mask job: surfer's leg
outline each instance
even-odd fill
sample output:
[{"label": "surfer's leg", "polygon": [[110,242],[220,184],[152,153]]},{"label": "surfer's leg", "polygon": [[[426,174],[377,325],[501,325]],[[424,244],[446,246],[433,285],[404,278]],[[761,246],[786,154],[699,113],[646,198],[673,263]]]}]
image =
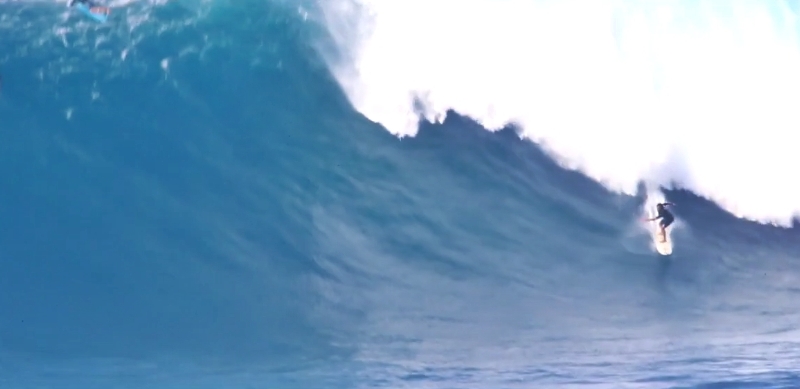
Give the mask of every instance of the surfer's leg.
[{"label": "surfer's leg", "polygon": [[669,224],[668,225],[669,222],[663,219],[662,219],[659,224],[660,230],[660,239],[661,243],[662,243],[666,242],[666,228]]}]

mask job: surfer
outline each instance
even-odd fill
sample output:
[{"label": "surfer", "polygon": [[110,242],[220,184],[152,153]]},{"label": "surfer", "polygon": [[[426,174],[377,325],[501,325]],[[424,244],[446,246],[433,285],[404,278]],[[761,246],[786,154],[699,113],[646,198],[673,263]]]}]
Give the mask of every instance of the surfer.
[{"label": "surfer", "polygon": [[674,222],[674,216],[666,207],[675,205],[674,203],[667,202],[663,203],[658,203],[656,206],[657,214],[654,218],[645,219],[645,221],[654,221],[660,218],[662,219],[659,223],[661,240],[662,243],[666,241],[666,233],[665,231],[668,226]]},{"label": "surfer", "polygon": [[99,14],[109,15],[111,8],[98,5],[94,0],[70,0],[69,5],[71,7],[77,3],[84,4],[92,13]]}]

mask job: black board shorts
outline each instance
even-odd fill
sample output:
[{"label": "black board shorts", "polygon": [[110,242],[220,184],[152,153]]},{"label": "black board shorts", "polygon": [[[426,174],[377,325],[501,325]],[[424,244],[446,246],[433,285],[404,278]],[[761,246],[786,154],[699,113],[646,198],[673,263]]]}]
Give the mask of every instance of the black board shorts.
[{"label": "black board shorts", "polygon": [[660,224],[663,228],[666,228],[674,222],[674,217],[670,215],[666,216],[665,216],[661,219]]}]

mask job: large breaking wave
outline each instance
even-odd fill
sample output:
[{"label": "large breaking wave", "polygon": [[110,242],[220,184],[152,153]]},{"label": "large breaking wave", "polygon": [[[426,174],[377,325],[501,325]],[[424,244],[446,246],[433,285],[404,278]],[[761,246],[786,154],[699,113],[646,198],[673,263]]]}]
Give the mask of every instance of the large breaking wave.
[{"label": "large breaking wave", "polygon": [[399,136],[415,135],[420,118],[439,122],[450,109],[472,117],[491,130],[513,122],[523,128],[523,135],[542,144],[567,167],[577,168],[615,190],[633,194],[639,183],[687,188],[718,203],[738,217],[787,225],[800,209],[800,185],[789,173],[800,161],[796,148],[800,100],[800,51],[797,1],[704,1],[686,2],[474,0],[455,3],[446,0],[393,2],[366,0],[337,0],[320,3],[326,23],[342,55],[327,55],[328,61],[357,110]]}]

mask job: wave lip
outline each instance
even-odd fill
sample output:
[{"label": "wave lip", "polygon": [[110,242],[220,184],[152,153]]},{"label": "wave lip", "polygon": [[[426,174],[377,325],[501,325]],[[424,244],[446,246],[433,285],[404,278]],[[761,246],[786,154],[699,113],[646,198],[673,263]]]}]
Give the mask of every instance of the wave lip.
[{"label": "wave lip", "polygon": [[397,136],[415,136],[420,118],[439,123],[450,109],[473,118],[492,131],[511,123],[522,126],[523,136],[539,143],[566,167],[578,169],[616,191],[633,194],[641,182],[688,189],[716,202],[737,217],[787,226],[800,210],[800,185],[775,172],[800,163],[793,146],[800,119],[795,112],[800,103],[800,61],[797,16],[785,3],[761,2],[633,4],[605,1],[531,2],[525,1],[473,1],[460,3],[456,13],[447,1],[382,2],[370,0],[341,0],[322,4],[326,25],[345,57],[327,57],[329,65],[356,109]]}]

